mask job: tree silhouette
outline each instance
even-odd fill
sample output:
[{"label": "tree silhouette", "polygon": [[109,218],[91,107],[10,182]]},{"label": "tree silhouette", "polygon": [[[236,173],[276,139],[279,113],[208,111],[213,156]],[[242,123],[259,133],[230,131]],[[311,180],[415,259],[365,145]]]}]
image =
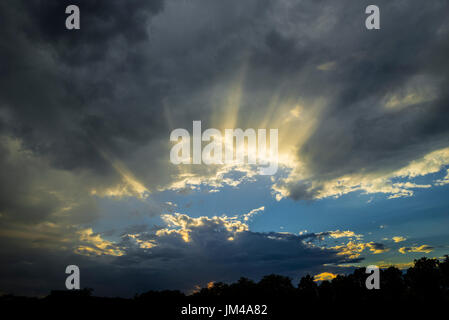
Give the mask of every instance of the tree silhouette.
[{"label": "tree silhouette", "polygon": [[100,306],[105,309],[121,307],[139,309],[147,309],[164,312],[166,318],[170,319],[178,317],[180,308],[187,305],[213,306],[227,304],[268,304],[274,319],[289,318],[291,314],[297,315],[300,308],[315,310],[336,310],[350,305],[352,310],[358,309],[374,311],[373,306],[391,307],[429,305],[433,302],[443,305],[449,303],[449,256],[445,255],[444,260],[430,259],[424,257],[414,261],[414,265],[404,272],[393,266],[380,270],[380,290],[367,290],[365,283],[367,276],[365,268],[357,268],[351,274],[339,275],[331,281],[317,281],[310,275],[303,276],[296,287],[292,284],[292,280],[288,277],[273,274],[265,276],[257,282],[243,277],[231,284],[216,282],[187,295],[177,290],[149,291],[135,295],[134,299],[110,298],[104,298],[92,296],[92,289],[86,289],[74,291],[54,291],[44,299],[19,297],[8,295],[0,296],[0,306],[27,307],[45,306],[51,308],[70,308],[75,301],[77,305]]}]

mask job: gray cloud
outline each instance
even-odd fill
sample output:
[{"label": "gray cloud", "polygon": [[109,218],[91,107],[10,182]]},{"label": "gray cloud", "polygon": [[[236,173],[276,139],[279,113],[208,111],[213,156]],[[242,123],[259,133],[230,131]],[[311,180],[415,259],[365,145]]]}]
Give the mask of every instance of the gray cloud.
[{"label": "gray cloud", "polygon": [[[103,152],[123,161],[150,188],[166,185],[176,178],[177,169],[167,164],[168,145],[166,140],[170,130],[176,127],[191,127],[191,120],[200,119],[207,122],[216,112],[216,106],[226,105],[228,90],[242,66],[246,64],[238,125],[269,113],[269,102],[276,94],[286,101],[301,98],[308,103],[326,96],[326,106],[317,126],[298,154],[315,182],[361,171],[393,170],[444,144],[447,139],[447,96],[444,89],[447,84],[446,40],[448,36],[443,1],[436,1],[424,7],[418,2],[379,3],[382,9],[382,29],[373,33],[364,29],[364,4],[322,2],[320,5],[302,2],[249,1],[244,4],[231,1],[225,5],[218,2],[199,3],[178,1],[163,5],[161,1],[107,2],[80,2],[83,25],[81,31],[73,32],[63,29],[65,3],[31,1],[3,8],[2,40],[11,42],[0,51],[1,58],[7,62],[2,79],[0,97],[2,112],[1,128],[4,132],[21,138],[26,147],[48,157],[56,167],[71,170],[79,168],[89,169],[98,178],[112,177],[114,173]],[[386,95],[403,91],[410,80],[417,77],[416,86],[431,86],[435,94],[434,99],[392,112],[381,108]],[[295,199],[313,198],[316,192],[296,182],[287,186]],[[318,65],[333,62],[336,70],[328,71],[318,70]]]},{"label": "gray cloud", "polygon": [[[325,72],[318,78],[312,75],[310,82],[330,99],[319,125],[299,151],[299,155],[307,167],[313,181],[318,182],[318,186],[311,187],[303,182],[293,182],[286,185],[294,199],[304,199],[313,198],[319,190],[319,182],[355,173],[383,173],[399,169],[414,160],[436,149],[447,146],[448,130],[447,122],[448,98],[446,87],[448,83],[448,60],[441,57],[447,54],[447,23],[439,11],[447,5],[438,1],[429,6],[424,7],[419,2],[395,3],[378,3],[382,12],[382,26],[380,32],[369,32],[363,29],[357,11],[361,9],[357,6],[345,6],[345,13],[354,19],[339,20],[330,32],[324,34],[320,40],[328,56],[327,60],[335,62],[335,71]],[[417,92],[424,87],[429,86],[434,90],[433,100],[418,101],[412,105],[392,111],[384,109],[385,97],[392,93],[404,94],[408,86]],[[316,57],[321,57],[325,62],[325,56],[318,51]]]}]

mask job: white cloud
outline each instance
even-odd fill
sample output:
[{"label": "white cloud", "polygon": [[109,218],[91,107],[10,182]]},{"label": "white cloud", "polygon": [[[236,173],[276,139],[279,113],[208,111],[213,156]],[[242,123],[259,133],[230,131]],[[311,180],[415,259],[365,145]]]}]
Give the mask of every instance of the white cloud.
[{"label": "white cloud", "polygon": [[441,179],[436,180],[435,183],[438,186],[442,186],[448,184],[449,184],[449,169],[447,169],[446,174],[446,176]]},{"label": "white cloud", "polygon": [[[407,165],[400,169],[392,172],[374,173],[356,173],[339,177],[334,179],[319,181],[315,181],[313,177],[307,179],[301,178],[302,173],[294,172],[288,177],[273,185],[273,190],[278,201],[285,197],[294,195],[292,190],[298,190],[298,186],[302,188],[302,194],[306,195],[314,199],[322,199],[330,197],[336,198],[349,193],[357,191],[361,191],[366,194],[384,193],[391,199],[395,198],[412,196],[414,193],[413,189],[431,188],[433,184],[417,184],[411,181],[399,182],[393,182],[397,178],[410,179],[430,174],[440,172],[447,165],[449,165],[449,147],[431,152],[419,159],[412,161]],[[433,185],[437,186],[444,185],[448,181],[449,172],[446,177],[435,181]]]},{"label": "white cloud", "polygon": [[352,231],[348,230],[344,231],[337,230],[335,231],[330,231],[329,233],[330,237],[335,238],[349,237],[353,237],[358,238],[358,239],[362,237],[362,235],[356,234]]},{"label": "white cloud", "polygon": [[247,221],[255,215],[260,212],[264,211],[266,207],[262,206],[261,207],[254,209],[247,213],[243,215],[243,220],[246,221]]}]

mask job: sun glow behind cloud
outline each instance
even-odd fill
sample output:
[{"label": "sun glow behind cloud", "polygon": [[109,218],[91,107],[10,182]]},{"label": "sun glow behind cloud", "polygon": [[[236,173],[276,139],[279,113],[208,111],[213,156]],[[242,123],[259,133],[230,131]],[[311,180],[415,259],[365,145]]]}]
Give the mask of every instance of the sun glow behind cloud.
[{"label": "sun glow behind cloud", "polygon": [[[324,98],[309,100],[296,96],[291,97],[283,96],[275,88],[258,112],[253,112],[248,116],[244,112],[248,91],[246,82],[248,69],[247,62],[244,62],[237,75],[225,91],[227,95],[223,102],[211,114],[209,123],[224,134],[225,129],[240,128],[244,130],[250,128],[279,129],[279,144],[278,161],[281,174],[274,177],[272,187],[274,196],[279,200],[288,197],[296,198],[294,189],[299,188],[303,189],[307,199],[322,199],[332,197],[337,198],[345,194],[358,191],[368,194],[383,193],[389,198],[408,197],[414,195],[414,189],[427,188],[444,184],[444,180],[439,180],[431,184],[420,184],[410,181],[414,178],[438,172],[449,164],[449,147],[442,148],[429,152],[420,159],[416,159],[399,169],[372,171],[361,170],[335,177],[321,177],[312,170],[302,154],[303,146],[320,125],[325,125],[322,114],[329,102]],[[167,188],[173,190],[188,189],[198,189],[202,187],[212,187],[214,192],[218,192],[225,185],[237,187],[242,181],[254,181],[259,178],[255,166],[231,163],[221,165],[205,166],[180,165],[176,168],[178,172],[173,181]],[[434,99],[436,90],[429,87],[422,96],[428,97],[412,102],[417,104]],[[246,141],[236,152],[244,154],[257,154],[257,149],[249,147]],[[418,77],[407,86],[415,89],[419,83],[426,83],[427,79]],[[264,156],[258,153],[259,160],[273,161],[273,155],[268,154]],[[232,172],[242,172],[243,176],[237,179],[230,177]],[[223,145],[230,145],[222,138]],[[399,178],[403,179],[403,182],[394,181]],[[331,71],[331,66],[324,69]],[[286,172],[287,176],[282,177]]]}]

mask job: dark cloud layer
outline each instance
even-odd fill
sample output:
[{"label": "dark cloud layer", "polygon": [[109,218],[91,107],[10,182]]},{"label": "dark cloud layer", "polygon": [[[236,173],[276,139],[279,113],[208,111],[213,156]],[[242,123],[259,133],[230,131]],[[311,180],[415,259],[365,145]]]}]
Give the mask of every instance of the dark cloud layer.
[{"label": "dark cloud layer", "polygon": [[[361,171],[393,170],[443,145],[447,138],[447,56],[448,28],[444,13],[447,5],[443,0],[424,5],[419,2],[380,2],[382,27],[378,32],[364,29],[364,3],[298,2],[255,1],[200,4],[194,1],[174,1],[165,5],[160,1],[81,1],[82,27],[78,32],[64,29],[64,2],[28,1],[2,5],[1,34],[4,44],[0,53],[3,65],[0,91],[2,132],[19,137],[27,148],[48,157],[53,165],[68,170],[87,169],[100,178],[111,177],[115,174],[103,152],[121,160],[135,172],[149,188],[169,184],[177,170],[166,163],[168,133],[175,127],[190,127],[193,119],[210,120],[217,105],[223,104],[229,92],[221,89],[231,84],[242,65],[247,65],[238,122],[245,124],[246,120],[266,114],[270,99],[277,94],[286,100],[300,97],[308,103],[325,96],[327,102],[316,129],[299,151],[299,155],[315,182]],[[393,111],[383,108],[386,96],[403,93],[414,88],[431,87],[433,98]],[[290,192],[294,198],[311,198],[317,190],[294,184]],[[334,71],[321,71],[316,66],[332,62]]]},{"label": "dark cloud layer", "polygon": [[[180,289],[189,292],[199,285],[205,285],[210,281],[232,281],[242,276],[257,279],[274,271],[291,277],[296,281],[303,275],[310,273],[314,274],[322,270],[324,264],[354,263],[364,259],[350,259],[344,255],[338,255],[338,250],[319,247],[310,243],[324,236],[316,234],[299,235],[274,233],[263,233],[244,231],[235,233],[227,228],[227,221],[202,218],[201,224],[189,226],[189,242],[185,241],[179,233],[169,233],[161,235],[149,231],[123,236],[121,241],[114,246],[122,251],[122,256],[98,255],[87,256],[74,254],[59,248],[50,251],[39,248],[29,249],[29,244],[11,247],[7,238],[0,253],[5,263],[0,268],[5,277],[1,282],[2,290],[9,292],[16,290],[30,294],[44,294],[55,288],[63,289],[65,276],[64,272],[67,261],[80,267],[82,286],[95,288],[96,294],[130,296],[150,289]],[[155,247],[147,248],[140,246],[140,241],[153,241]],[[75,243],[70,243],[71,248],[76,247]]]}]

